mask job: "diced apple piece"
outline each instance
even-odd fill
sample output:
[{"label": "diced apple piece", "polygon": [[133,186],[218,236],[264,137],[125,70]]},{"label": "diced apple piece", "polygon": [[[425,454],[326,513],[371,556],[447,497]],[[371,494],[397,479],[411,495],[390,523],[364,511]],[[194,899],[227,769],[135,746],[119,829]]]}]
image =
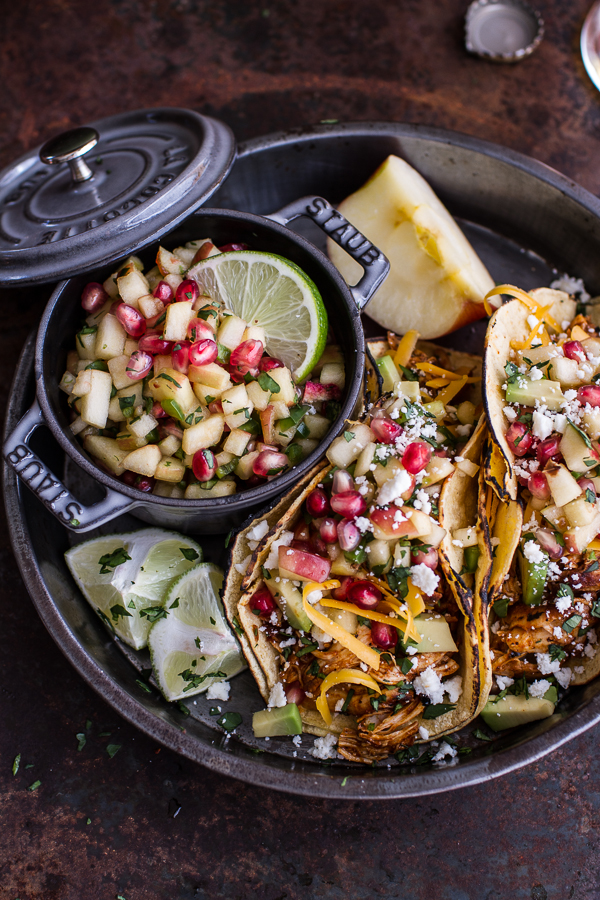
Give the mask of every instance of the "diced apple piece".
[{"label": "diced apple piece", "polygon": [[309,437],[319,440],[325,436],[331,427],[332,422],[324,416],[317,414],[307,414],[304,419],[304,423],[308,429]]},{"label": "diced apple piece", "polygon": [[199,484],[193,484],[188,486],[185,491],[185,499],[192,499],[205,500],[234,495],[238,489],[235,480],[226,478],[219,481],[211,488],[204,488]]},{"label": "diced apple piece", "polygon": [[[410,518],[405,517],[406,510],[400,510],[395,507],[386,509],[376,508],[371,510],[369,517],[374,526],[373,534],[377,540],[396,540],[401,537],[406,537],[410,538],[426,536],[431,533],[433,522],[427,515],[417,510],[413,510]],[[399,522],[396,518],[404,515],[404,519]]]},{"label": "diced apple piece", "polygon": [[248,395],[255,409],[262,411],[266,409],[269,404],[271,393],[262,389],[260,385],[257,381],[251,381],[246,387]]},{"label": "diced apple piece", "polygon": [[153,367],[153,373],[156,377],[163,371],[172,368],[172,356],[165,354],[158,354],[154,356]]},{"label": "diced apple piece", "polygon": [[320,382],[324,385],[335,385],[342,391],[345,385],[345,368],[343,363],[327,363],[322,368],[320,376]]},{"label": "diced apple piece", "polygon": [[[339,400],[341,396],[341,390],[336,384],[323,384],[307,381],[304,386],[303,393],[303,402],[310,404],[332,400]],[[270,371],[270,375],[274,372],[281,371],[280,369]]]},{"label": "diced apple piece", "polygon": [[164,311],[165,307],[163,302],[151,294],[145,294],[138,299],[138,306],[139,310],[145,318],[152,318],[159,315]]},{"label": "diced apple piece", "polygon": [[273,393],[270,405],[272,405],[274,410],[274,415],[276,420],[288,418],[289,416],[289,408],[283,401],[273,399],[279,395]]},{"label": "diced apple piece", "polygon": [[158,284],[162,279],[162,275],[159,270],[157,265],[155,266],[145,273],[145,275],[149,286],[149,290],[153,291]]},{"label": "diced apple piece", "polygon": [[91,379],[90,391],[82,397],[80,415],[86,423],[98,428],[104,428],[107,420],[112,388],[112,381],[109,373],[98,370],[89,370]]},{"label": "diced apple piece", "polygon": [[250,433],[237,429],[232,429],[223,444],[223,449],[234,456],[241,457],[244,452],[251,437]]},{"label": "diced apple piece", "polygon": [[221,401],[226,424],[232,429],[238,428],[249,420],[254,408],[249,398],[244,384],[239,384],[221,393]]},{"label": "diced apple piece", "polygon": [[260,418],[263,440],[267,444],[273,444],[275,439],[274,431],[275,421],[275,411],[273,406],[269,404],[266,409],[260,412]]},{"label": "diced apple piece", "polygon": [[107,278],[103,284],[104,289],[112,300],[115,300],[119,298],[119,294],[117,285],[116,281],[117,273],[115,272]]},{"label": "diced apple piece", "polygon": [[194,313],[192,309],[192,301],[185,300],[183,301],[175,302],[168,305],[166,315],[164,331],[164,339],[170,341],[181,341],[186,340],[187,336],[188,325],[194,317]]},{"label": "diced apple piece", "polygon": [[211,363],[200,367],[190,365],[188,375],[191,382],[198,383],[222,392],[229,389],[232,385],[229,373],[217,363]]},{"label": "diced apple piece", "polygon": [[279,392],[273,390],[271,400],[284,403],[289,407],[295,404],[296,400],[296,388],[294,384],[290,370],[285,367],[280,367],[269,371],[270,376],[279,386]]},{"label": "diced apple piece", "polygon": [[335,577],[344,576],[354,576],[356,577],[358,566],[347,560],[344,553],[340,553],[331,563],[330,575]]},{"label": "diced apple piece", "polygon": [[122,355],[127,334],[118,319],[113,314],[107,314],[100,323],[96,334],[95,353],[95,358],[107,360]]},{"label": "diced apple piece", "polygon": [[138,340],[133,339],[128,337],[125,341],[123,353],[129,358],[132,354],[134,352],[138,350]]},{"label": "diced apple piece", "polygon": [[544,470],[550,489],[552,496],[556,506],[561,507],[580,496],[583,491],[573,476],[564,465],[555,463],[550,463]]},{"label": "diced apple piece", "polygon": [[96,357],[95,347],[96,348],[97,331],[91,333],[85,334],[78,332],[76,336],[76,347],[79,358],[88,361],[93,361]]},{"label": "diced apple piece", "polygon": [[580,363],[575,360],[560,356],[552,359],[549,369],[549,379],[559,382],[562,388],[568,389],[575,388],[582,384],[586,377],[582,378],[577,374],[580,369]]},{"label": "diced apple piece", "polygon": [[563,508],[563,512],[571,528],[575,528],[587,526],[595,517],[599,511],[595,503],[589,503],[582,496],[568,503]]},{"label": "diced apple piece", "polygon": [[184,431],[182,442],[183,451],[187,454],[194,454],[199,450],[213,447],[218,443],[222,436],[225,422],[224,415],[216,413],[203,421],[190,427]]},{"label": "diced apple piece", "polygon": [[175,296],[178,286],[182,283],[183,279],[182,275],[174,273],[169,273],[165,275],[163,280],[170,286],[172,290]]},{"label": "diced apple piece", "polygon": [[564,531],[567,526],[567,521],[563,513],[562,508],[554,504],[547,506],[541,510],[541,515],[545,518],[559,531]]},{"label": "diced apple piece", "polygon": [[192,386],[194,393],[203,405],[206,406],[220,398],[222,391],[220,391],[215,388],[196,382],[192,382]]},{"label": "diced apple piece", "polygon": [[309,438],[301,438],[295,437],[294,443],[299,445],[301,449],[303,454],[303,458],[307,457],[316,450],[319,444],[319,441]]},{"label": "diced apple piece", "polygon": [[[394,457],[391,457],[386,460],[386,465],[384,466],[379,463],[377,463],[372,473],[376,484],[380,487],[386,482],[394,478],[403,467],[400,460]],[[413,490],[414,478],[411,478],[411,486],[408,494],[409,498]]]},{"label": "diced apple piece", "polygon": [[141,297],[149,294],[149,285],[143,273],[133,267],[127,274],[117,277],[117,285],[120,296],[125,303],[132,306],[137,309],[138,305],[137,301]]},{"label": "diced apple piece", "polygon": [[167,368],[151,379],[148,383],[148,390],[153,399],[160,402],[160,401],[169,399],[177,401],[183,411],[196,406],[197,401],[187,376],[171,368]]},{"label": "diced apple piece", "polygon": [[290,547],[282,546],[278,551],[280,577],[292,580],[311,581],[321,583],[327,580],[331,567],[331,561],[315,554]]},{"label": "diced apple piece", "polygon": [[146,438],[138,438],[130,432],[125,430],[117,434],[116,440],[119,447],[127,452],[146,446],[148,442]]},{"label": "diced apple piece", "polygon": [[327,458],[331,464],[340,468],[346,468],[359,457],[360,453],[368,443],[373,442],[374,437],[369,427],[363,423],[352,424],[351,429],[354,436],[349,442],[343,435],[336,438],[327,450]]},{"label": "diced apple piece", "polygon": [[242,342],[249,340],[258,340],[263,344],[263,348],[266,344],[266,337],[264,328],[258,325],[248,325],[242,337]]},{"label": "diced apple piece", "polygon": [[126,369],[130,358],[126,355],[121,355],[110,358],[107,362],[110,374],[114,385],[117,390],[121,390],[132,384],[132,380],[127,374]]},{"label": "diced apple piece", "polygon": [[122,422],[126,420],[126,416],[124,415],[120,405],[118,396],[115,396],[110,400],[108,414],[108,419],[113,422],[118,423]]},{"label": "diced apple piece", "polygon": [[432,519],[430,519],[431,531],[427,534],[426,543],[432,547],[437,548],[445,537],[447,533],[447,531]]},{"label": "diced apple piece", "polygon": [[234,469],[236,476],[243,480],[248,480],[253,474],[253,466],[255,461],[259,455],[259,451],[255,450],[248,453],[241,458],[235,470]]},{"label": "diced apple piece", "polygon": [[218,329],[217,336],[217,341],[230,350],[234,350],[243,340],[243,336],[247,326],[245,321],[237,316],[230,315],[224,317]]},{"label": "diced apple piece", "polygon": [[589,524],[585,526],[566,531],[563,535],[567,551],[571,553],[582,553],[587,547],[590,542],[597,536],[600,531],[600,511]]},{"label": "diced apple piece", "polygon": [[392,555],[390,542],[386,540],[376,539],[367,545],[367,550],[369,565],[371,569],[376,566],[385,566],[391,561]]},{"label": "diced apple piece", "polygon": [[[117,389],[117,397],[128,400],[127,405],[132,407],[134,409],[143,403],[143,382],[131,382],[130,379],[128,383],[123,389]],[[109,364],[109,371],[110,369],[110,362]]]},{"label": "diced apple piece", "polygon": [[[484,315],[483,298],[494,286],[494,282],[456,223],[421,175],[402,159],[391,155],[361,188],[340,204],[339,211],[387,256],[391,264],[390,274],[370,303],[369,313],[379,324],[400,334],[415,328],[426,340],[446,334]],[[330,257],[348,283],[355,284],[360,276],[360,266],[340,247],[329,239],[328,250]]]},{"label": "diced apple piece", "polygon": [[365,446],[357,460],[354,473],[354,477],[365,476],[370,470],[370,466],[373,462],[376,448],[376,442],[370,442]]},{"label": "diced apple piece", "polygon": [[579,432],[569,424],[568,424],[560,442],[559,449],[569,470],[580,473],[587,471],[589,467],[585,462],[592,460],[595,456],[595,452],[587,446],[586,442]]},{"label": "diced apple piece", "polygon": [[181,260],[172,253],[161,247],[160,247],[157,254],[156,263],[162,275],[174,274],[183,275],[187,268]]},{"label": "diced apple piece", "polygon": [[176,247],[172,252],[172,254],[182,261],[186,269],[189,268],[195,255],[197,248],[181,247]]},{"label": "diced apple piece", "polygon": [[281,419],[276,422],[273,429],[273,442],[282,447],[287,447],[294,437],[296,429],[295,425],[284,429],[282,423],[287,420]]},{"label": "diced apple piece", "polygon": [[166,457],[171,457],[181,448],[181,440],[174,435],[168,435],[158,443],[162,455]]},{"label": "diced apple piece", "polygon": [[129,453],[123,460],[123,465],[125,469],[147,477],[153,477],[157,467],[162,459],[162,455],[158,446],[153,444],[149,444]]},{"label": "diced apple piece", "polygon": [[152,415],[145,413],[140,416],[130,419],[127,425],[127,429],[133,434],[138,437],[144,437],[154,430],[157,426],[158,422]]},{"label": "diced apple piece", "polygon": [[319,375],[324,366],[329,363],[337,363],[344,364],[344,356],[340,346],[333,344],[327,344],[320,358],[312,371],[312,375],[315,376]]},{"label": "diced apple piece", "polygon": [[184,478],[185,472],[185,464],[179,459],[171,457],[166,457],[161,455],[161,460],[157,466],[154,475],[156,479],[167,482],[178,483]]},{"label": "diced apple piece", "polygon": [[582,427],[593,441],[600,438],[600,408],[594,407],[589,409],[589,411],[584,411],[582,417]]},{"label": "diced apple piece", "polygon": [[94,457],[101,461],[112,474],[118,477],[125,470],[122,464],[124,459],[128,454],[128,452],[120,448],[116,440],[98,435],[90,435],[85,437],[83,443],[84,449],[89,455]]},{"label": "diced apple piece", "polygon": [[81,419],[81,416],[77,416],[69,425],[70,431],[76,436],[82,433],[85,429],[92,428],[89,426]]},{"label": "diced apple piece", "polygon": [[445,457],[438,457],[434,456],[427,465],[425,469],[425,475],[421,483],[424,488],[437,483],[443,480],[454,472],[454,465],[451,460]]},{"label": "diced apple piece", "polygon": [[528,364],[536,365],[541,362],[548,362],[554,358],[560,356],[562,352],[555,344],[550,343],[546,346],[540,346],[519,351],[517,357],[519,364],[523,364],[526,357]]},{"label": "diced apple piece", "polygon": [[74,397],[82,397],[86,395],[90,392],[92,385],[92,370],[88,369],[83,369],[78,374],[72,386],[71,392]]},{"label": "diced apple piece", "polygon": [[456,529],[452,534],[452,541],[460,541],[460,545],[463,549],[474,546],[477,546],[478,542],[478,535],[476,527],[474,525],[469,527]]},{"label": "diced apple piece", "polygon": [[152,493],[158,496],[174,499],[183,499],[185,496],[185,491],[177,484],[161,481],[157,481],[153,489]]}]

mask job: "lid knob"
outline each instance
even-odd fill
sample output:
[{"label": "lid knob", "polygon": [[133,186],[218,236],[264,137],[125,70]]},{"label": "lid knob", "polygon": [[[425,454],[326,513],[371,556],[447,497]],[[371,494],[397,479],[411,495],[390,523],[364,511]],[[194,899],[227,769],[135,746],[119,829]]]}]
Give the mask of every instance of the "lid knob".
[{"label": "lid knob", "polygon": [[95,147],[99,139],[99,134],[94,128],[85,126],[64,132],[46,142],[40,150],[40,158],[43,163],[51,165],[68,162],[74,183],[80,183],[92,178],[93,172],[81,157]]}]

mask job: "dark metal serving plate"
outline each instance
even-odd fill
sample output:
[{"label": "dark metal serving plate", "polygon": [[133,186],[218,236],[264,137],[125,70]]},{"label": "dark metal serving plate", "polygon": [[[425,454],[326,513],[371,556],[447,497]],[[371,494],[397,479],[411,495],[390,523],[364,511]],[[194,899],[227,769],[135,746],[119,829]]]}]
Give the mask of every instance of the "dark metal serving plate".
[{"label": "dark metal serving plate", "polygon": [[[244,722],[231,738],[220,729],[208,709],[219,704],[200,695],[187,701],[192,715],[185,716],[176,705],[166,703],[157,692],[147,693],[135,682],[148,660],[112,638],[75,587],[62,557],[71,538],[5,465],[4,472],[5,500],[14,551],[27,588],[49,633],[84,678],[124,717],[165,745],[218,772],[259,785],[300,794],[341,798],[395,798],[434,793],[485,781],[536,760],[600,721],[600,681],[570,690],[553,717],[504,734],[487,744],[473,739],[469,729],[457,737],[457,747],[471,747],[471,753],[456,756],[451,765],[399,766],[395,761],[368,768],[340,762],[322,765],[307,754],[314,740],[306,735],[297,751],[288,739],[254,740],[251,727],[251,712],[264,706],[248,671],[232,679],[231,699],[222,708],[242,712]],[[458,134],[391,123],[320,127],[310,132],[269,136],[243,144],[231,174],[210,205],[266,214],[305,194],[321,194],[336,203],[359,186],[391,152],[404,157],[428,179],[465,231],[496,280],[529,288],[550,283],[558,270],[583,278],[591,294],[600,293],[600,201],[548,167],[517,153]],[[46,429],[38,430],[33,447],[53,471],[64,472],[69,484],[90,502],[98,486],[66,464],[63,453]],[[34,392],[33,341],[31,337],[21,357],[11,392],[7,421],[8,432],[31,404]],[[480,352],[485,324],[478,323],[441,340],[451,346]],[[226,561],[223,535],[201,539],[206,558],[223,565]],[[123,516],[104,528],[104,532],[123,532],[145,526],[132,516]],[[367,334],[376,334],[377,326],[366,321]]]}]

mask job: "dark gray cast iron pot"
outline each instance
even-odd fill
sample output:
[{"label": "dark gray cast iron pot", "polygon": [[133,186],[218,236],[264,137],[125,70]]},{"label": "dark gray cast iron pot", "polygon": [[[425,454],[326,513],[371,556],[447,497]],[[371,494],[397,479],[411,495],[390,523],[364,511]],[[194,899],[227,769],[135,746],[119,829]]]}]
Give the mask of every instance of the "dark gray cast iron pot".
[{"label": "dark gray cast iron pot", "polygon": [[[103,270],[68,279],[57,286],[45,310],[37,335],[35,355],[36,401],[4,443],[4,456],[28,486],[63,525],[79,533],[91,530],[127,511],[146,522],[196,534],[223,533],[238,526],[255,510],[292,487],[299,478],[317,462],[357,408],[361,393],[364,365],[364,339],[360,313],[389,271],[389,261],[321,197],[304,197],[269,217],[220,209],[203,209],[193,214],[160,242],[170,247],[194,239],[210,236],[217,245],[233,242],[246,243],[250,249],[274,252],[294,262],[310,276],[321,292],[328,313],[330,326],[345,355],[346,381],[340,415],[317,449],[298,465],[266,484],[230,496],[204,500],[170,499],[143,492],[126,485],[97,466],[70,431],[67,404],[58,386],[64,371],[67,352],[73,347],[74,335],[79,328],[83,314],[80,303],[82,288],[90,279],[102,281],[115,269],[115,262]],[[39,426],[47,426],[68,456],[106,489],[105,499],[90,506],[75,497],[31,449],[28,441]],[[326,256],[308,240],[284,226],[300,216],[308,217],[349,252],[363,266],[364,274],[357,285],[350,288]],[[134,243],[124,253],[138,252],[146,264],[152,261],[155,250],[139,251]]]}]

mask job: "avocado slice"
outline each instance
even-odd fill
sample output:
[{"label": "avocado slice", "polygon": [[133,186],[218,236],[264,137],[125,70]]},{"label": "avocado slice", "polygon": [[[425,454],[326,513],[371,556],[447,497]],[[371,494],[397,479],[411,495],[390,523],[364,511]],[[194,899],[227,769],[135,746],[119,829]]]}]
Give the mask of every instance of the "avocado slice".
[{"label": "avocado slice", "polygon": [[253,714],[253,729],[255,737],[259,738],[302,734],[302,722],[298,708],[295,703],[289,703],[285,706],[259,711]]},{"label": "avocado slice", "polygon": [[393,390],[395,386],[401,379],[398,369],[390,355],[386,355],[376,360],[376,364],[383,379],[383,391],[387,393]]},{"label": "avocado slice", "polygon": [[455,643],[446,619],[441,615],[436,618],[421,616],[417,616],[414,621],[417,630],[421,637],[421,640],[415,649],[417,653],[444,652],[456,652],[458,648]]},{"label": "avocado slice", "polygon": [[474,573],[477,569],[478,562],[480,554],[480,549],[477,545],[464,548],[463,567],[463,573],[465,574]]},{"label": "avocado slice", "polygon": [[486,724],[495,732],[542,719],[551,716],[554,712],[557,695],[556,687],[551,686],[542,698],[526,697],[522,694],[518,695],[508,695],[497,701],[489,700],[481,711],[481,715]]},{"label": "avocado slice", "polygon": [[560,383],[544,379],[533,381],[525,375],[519,375],[514,382],[506,384],[506,402],[518,404],[534,408],[536,399],[545,404],[548,409],[559,411],[565,400]]},{"label": "avocado slice", "polygon": [[524,544],[530,541],[535,541],[534,534],[527,534],[523,537],[519,551],[519,559],[522,587],[522,598],[524,603],[528,605],[539,605],[542,600],[544,590],[548,576],[548,555],[544,553],[544,559],[540,562],[531,562],[524,556],[523,549]]},{"label": "avocado slice", "polygon": [[302,600],[302,596],[299,590],[294,586],[290,580],[279,579],[279,583],[272,577],[264,581],[273,596],[274,600],[280,608],[293,630],[309,632],[313,624],[304,611]]}]

